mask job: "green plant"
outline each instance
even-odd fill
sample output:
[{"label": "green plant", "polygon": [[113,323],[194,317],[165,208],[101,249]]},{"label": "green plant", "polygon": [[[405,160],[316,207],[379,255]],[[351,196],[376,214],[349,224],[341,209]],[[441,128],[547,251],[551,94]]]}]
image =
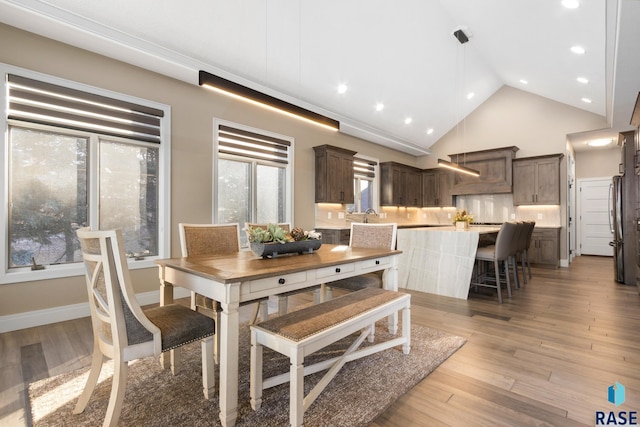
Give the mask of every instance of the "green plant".
[{"label": "green plant", "polygon": [[284,243],[303,240],[316,240],[321,238],[321,233],[304,231],[301,227],[294,227],[290,233],[275,224],[268,224],[266,228],[258,227],[249,227],[245,228],[249,241],[253,243]]}]

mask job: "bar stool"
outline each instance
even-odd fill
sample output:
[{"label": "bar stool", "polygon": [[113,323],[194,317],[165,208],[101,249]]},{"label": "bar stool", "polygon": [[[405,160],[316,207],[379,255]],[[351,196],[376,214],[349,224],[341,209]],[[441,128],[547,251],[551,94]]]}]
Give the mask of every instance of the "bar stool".
[{"label": "bar stool", "polygon": [[478,248],[476,255],[476,262],[492,262],[494,266],[494,273],[493,277],[489,272],[478,273],[478,264],[476,267],[475,281],[472,281],[471,286],[480,287],[496,288],[499,303],[502,304],[501,276],[500,272],[502,267],[504,274],[508,296],[510,299],[512,295],[511,293],[510,272],[509,263],[514,258],[517,247],[515,238],[517,233],[518,227],[516,223],[506,222],[502,224],[497,236],[495,245],[487,246]]}]

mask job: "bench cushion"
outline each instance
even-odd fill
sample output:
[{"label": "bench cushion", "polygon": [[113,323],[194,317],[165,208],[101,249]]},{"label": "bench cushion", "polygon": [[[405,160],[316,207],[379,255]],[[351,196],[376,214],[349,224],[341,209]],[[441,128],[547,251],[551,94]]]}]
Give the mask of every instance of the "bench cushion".
[{"label": "bench cushion", "polygon": [[368,288],[347,294],[334,299],[280,316],[253,326],[255,328],[263,329],[297,342],[323,331],[386,303],[402,297],[403,293],[377,288]]}]

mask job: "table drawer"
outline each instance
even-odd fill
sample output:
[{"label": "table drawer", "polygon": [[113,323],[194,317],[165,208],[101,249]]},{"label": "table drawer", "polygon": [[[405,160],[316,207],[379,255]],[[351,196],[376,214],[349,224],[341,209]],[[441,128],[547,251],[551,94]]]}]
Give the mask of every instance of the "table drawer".
[{"label": "table drawer", "polygon": [[300,273],[285,274],[280,276],[261,279],[251,281],[246,289],[251,293],[272,289],[276,289],[283,286],[295,284],[307,281],[307,272],[298,272]]},{"label": "table drawer", "polygon": [[347,264],[345,265],[341,265],[323,268],[318,269],[316,273],[316,278],[330,278],[335,276],[339,276],[345,273],[349,273],[355,270],[355,264]]},{"label": "table drawer", "polygon": [[385,269],[389,267],[391,263],[391,262],[390,258],[386,257],[385,258],[373,259],[362,261],[357,264],[359,264],[359,268],[366,269],[378,267],[381,269]]}]

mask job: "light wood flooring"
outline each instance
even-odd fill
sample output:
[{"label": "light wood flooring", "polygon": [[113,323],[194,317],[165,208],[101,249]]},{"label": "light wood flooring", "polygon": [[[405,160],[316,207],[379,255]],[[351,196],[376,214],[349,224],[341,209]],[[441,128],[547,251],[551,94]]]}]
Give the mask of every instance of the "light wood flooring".
[{"label": "light wood flooring", "polygon": [[[480,295],[472,292],[468,301],[412,292],[412,322],[466,337],[467,343],[451,357],[380,416],[372,426],[574,426],[595,425],[595,411],[640,411],[640,299],[637,288],[616,284],[613,279],[613,261],[609,257],[576,257],[570,268],[555,269],[533,269],[533,278],[502,305],[497,304],[495,293],[485,289]],[[0,425],[17,426],[30,425],[24,390],[29,382],[90,365],[91,339],[90,319],[79,319],[0,335]],[[617,381],[626,387],[626,402],[617,408],[607,401],[607,388]],[[303,304],[307,297],[295,297]]]}]

